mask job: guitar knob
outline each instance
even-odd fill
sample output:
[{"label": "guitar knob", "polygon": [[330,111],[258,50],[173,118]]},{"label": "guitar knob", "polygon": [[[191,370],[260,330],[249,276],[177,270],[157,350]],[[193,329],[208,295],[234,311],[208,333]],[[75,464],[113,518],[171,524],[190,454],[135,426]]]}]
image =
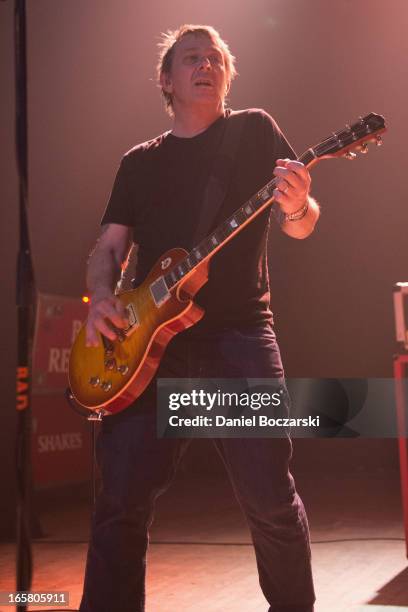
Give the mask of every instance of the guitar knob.
[{"label": "guitar knob", "polygon": [[383,143],[382,137],[379,135],[377,135],[376,138],[376,144],[377,146],[381,146]]},{"label": "guitar knob", "polygon": [[91,377],[89,380],[89,384],[93,387],[97,387],[99,385],[100,381],[99,377],[95,376],[96,377]]},{"label": "guitar knob", "polygon": [[116,360],[114,359],[109,359],[105,361],[105,365],[106,369],[111,370],[112,370],[115,368],[116,364]]},{"label": "guitar knob", "polygon": [[112,342],[104,336],[102,336],[105,353],[106,356],[110,356],[113,355],[114,351],[114,346]]},{"label": "guitar knob", "polygon": [[103,391],[108,391],[112,388],[112,384],[111,381],[105,381],[101,383],[100,386]]},{"label": "guitar knob", "polygon": [[366,154],[368,151],[368,145],[369,144],[365,143],[361,146],[361,153]]},{"label": "guitar knob", "polygon": [[126,338],[126,335],[124,331],[121,330],[117,332],[117,335],[118,341],[122,343]]},{"label": "guitar knob", "polygon": [[129,368],[126,364],[118,366],[117,370],[123,375],[126,375],[128,373],[129,369]]},{"label": "guitar knob", "polygon": [[348,151],[345,155],[346,158],[350,160],[353,160],[357,157],[356,153],[352,152],[353,151]]}]

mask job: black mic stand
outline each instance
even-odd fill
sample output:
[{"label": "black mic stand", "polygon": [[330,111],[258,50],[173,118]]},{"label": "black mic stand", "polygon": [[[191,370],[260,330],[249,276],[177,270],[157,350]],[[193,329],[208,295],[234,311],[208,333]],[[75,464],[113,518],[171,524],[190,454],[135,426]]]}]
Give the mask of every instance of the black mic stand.
[{"label": "black mic stand", "polygon": [[[28,225],[28,157],[27,134],[27,71],[26,48],[26,13],[25,0],[15,0],[14,24],[15,32],[16,108],[16,155],[19,183],[19,248],[17,266],[17,293],[16,297],[18,324],[18,337],[17,390],[16,403],[17,415],[16,452],[17,486],[17,544],[16,567],[16,591],[30,591],[32,576],[31,530],[31,498],[32,487],[31,454],[31,354],[35,315],[36,293],[33,266],[31,258]],[[27,605],[21,605],[16,608],[20,612],[26,612]]]}]

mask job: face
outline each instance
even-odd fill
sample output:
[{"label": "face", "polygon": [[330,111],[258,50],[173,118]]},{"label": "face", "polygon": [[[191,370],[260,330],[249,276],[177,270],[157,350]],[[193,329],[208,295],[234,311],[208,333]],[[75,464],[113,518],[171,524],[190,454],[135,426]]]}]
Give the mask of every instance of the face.
[{"label": "face", "polygon": [[222,50],[206,35],[198,34],[188,34],[176,44],[173,57],[170,74],[163,74],[161,78],[162,86],[172,97],[174,111],[181,107],[187,107],[204,104],[222,108],[225,96],[229,87],[228,75]]}]

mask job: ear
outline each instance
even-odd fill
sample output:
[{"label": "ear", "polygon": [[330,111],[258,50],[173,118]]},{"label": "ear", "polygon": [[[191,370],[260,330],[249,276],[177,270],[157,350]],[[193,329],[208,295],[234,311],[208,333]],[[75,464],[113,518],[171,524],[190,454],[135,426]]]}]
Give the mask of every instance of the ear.
[{"label": "ear", "polygon": [[171,94],[173,90],[173,88],[171,78],[169,73],[166,73],[162,72],[160,76],[160,83],[162,88],[166,93]]}]

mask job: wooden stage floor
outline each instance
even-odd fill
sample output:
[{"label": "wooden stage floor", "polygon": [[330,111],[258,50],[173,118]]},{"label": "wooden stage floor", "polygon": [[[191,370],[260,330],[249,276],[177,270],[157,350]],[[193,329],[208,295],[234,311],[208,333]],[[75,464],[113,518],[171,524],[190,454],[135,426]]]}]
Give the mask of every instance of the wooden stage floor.
[{"label": "wooden stage floor", "polygon": [[[369,472],[351,470],[347,473],[315,476],[296,473],[297,487],[307,507],[311,529],[313,562],[317,595],[316,612],[388,612],[408,609],[408,572],[402,521],[398,470],[377,468]],[[148,563],[147,612],[266,612],[268,607],[259,588],[254,556],[245,522],[240,513],[221,467],[218,476],[202,476],[182,470],[168,493],[160,499],[152,532]],[[47,537],[34,545],[34,578],[32,590],[64,590],[70,593],[70,608],[76,609],[79,605],[86,552],[90,506],[88,493],[82,490],[46,491],[40,495],[40,523]],[[13,544],[2,543],[0,547],[0,591],[14,590],[15,549]]]}]

